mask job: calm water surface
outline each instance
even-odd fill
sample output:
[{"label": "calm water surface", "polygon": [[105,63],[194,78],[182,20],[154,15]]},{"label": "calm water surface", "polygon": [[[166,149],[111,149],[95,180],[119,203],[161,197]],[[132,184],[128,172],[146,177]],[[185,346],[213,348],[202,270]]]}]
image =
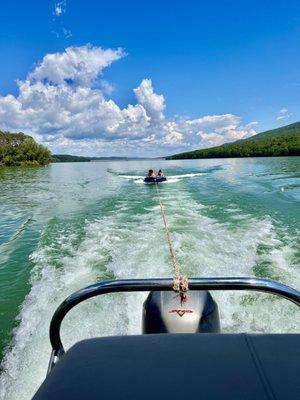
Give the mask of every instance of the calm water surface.
[{"label": "calm water surface", "polygon": [[[150,162],[146,161],[53,164],[46,168],[12,169],[0,168],[0,348],[3,359],[0,386],[0,399],[29,399],[44,378],[50,352],[48,329],[52,314],[61,301],[72,292],[99,279],[171,276],[171,268],[160,214],[154,187],[144,185],[141,178],[149,167],[162,168],[171,179],[160,188],[179,261],[184,272],[190,276],[253,275],[270,278],[300,288],[299,228],[300,224],[300,157],[244,159],[165,161]],[[87,301],[71,311],[63,324],[62,335],[66,348],[82,338],[104,335],[140,333],[142,294],[117,294]],[[249,331],[254,332],[299,332],[300,322],[296,307],[283,300],[264,294],[215,293],[221,314],[222,330],[229,332]]]}]

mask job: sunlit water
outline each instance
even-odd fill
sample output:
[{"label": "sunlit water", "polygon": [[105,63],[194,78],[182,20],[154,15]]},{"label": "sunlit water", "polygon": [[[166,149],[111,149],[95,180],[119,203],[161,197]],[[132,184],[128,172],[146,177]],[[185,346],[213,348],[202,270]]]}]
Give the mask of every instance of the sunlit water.
[{"label": "sunlit water", "polygon": [[[155,187],[142,184],[142,177],[148,167],[163,168],[170,179],[160,186],[160,192],[166,211],[180,265],[189,276],[257,276],[275,279],[298,288],[300,284],[299,228],[300,224],[300,158],[260,158],[254,159],[114,162],[55,164],[45,168],[29,169],[0,169],[0,302],[2,366],[0,385],[0,399],[30,399],[44,378],[50,353],[48,327],[53,312],[65,297],[75,290],[101,279],[171,276],[171,267],[156,194]],[[105,335],[140,333],[142,302],[146,294],[115,294],[87,301],[70,312],[63,324],[62,337],[66,348],[80,339]],[[299,332],[299,315],[294,305],[268,294],[214,293],[220,309],[222,329],[226,332]]]}]

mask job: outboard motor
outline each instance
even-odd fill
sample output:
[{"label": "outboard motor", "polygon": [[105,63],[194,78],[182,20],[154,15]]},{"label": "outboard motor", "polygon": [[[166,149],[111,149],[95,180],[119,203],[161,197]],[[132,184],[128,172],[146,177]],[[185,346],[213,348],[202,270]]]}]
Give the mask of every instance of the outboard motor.
[{"label": "outboard motor", "polygon": [[207,291],[189,291],[187,302],[181,304],[179,296],[176,293],[168,291],[152,291],[148,296],[143,305],[143,324],[142,329],[144,334],[165,333],[216,333],[220,332],[220,324],[218,307],[211,294]]}]

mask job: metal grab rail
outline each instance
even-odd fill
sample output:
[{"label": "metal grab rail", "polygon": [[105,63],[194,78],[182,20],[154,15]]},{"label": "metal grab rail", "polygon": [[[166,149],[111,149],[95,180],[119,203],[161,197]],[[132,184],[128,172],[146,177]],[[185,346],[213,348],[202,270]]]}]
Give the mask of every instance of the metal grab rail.
[{"label": "metal grab rail", "polygon": [[[57,309],[52,318],[50,325],[50,340],[52,347],[52,352],[49,365],[48,372],[49,373],[57,360],[64,354],[64,349],[61,341],[60,332],[61,323],[68,312],[76,305],[89,298],[104,294],[118,292],[162,291],[171,291],[173,287],[173,281],[170,277],[160,279],[132,279],[124,280],[102,281],[86,287],[75,292],[65,299]],[[214,277],[210,278],[189,278],[189,290],[241,290],[258,291],[270,293],[280,296],[300,306],[300,292],[290,287],[275,281],[252,277]]]}]

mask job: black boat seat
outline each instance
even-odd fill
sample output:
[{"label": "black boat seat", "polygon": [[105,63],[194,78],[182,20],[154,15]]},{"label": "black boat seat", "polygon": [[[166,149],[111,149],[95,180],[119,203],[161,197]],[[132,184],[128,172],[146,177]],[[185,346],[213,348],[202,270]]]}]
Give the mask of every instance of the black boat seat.
[{"label": "black boat seat", "polygon": [[181,400],[195,399],[212,400],[218,399],[243,400],[265,399],[272,400],[300,400],[300,334],[158,334],[150,335],[99,338],[82,341],[76,344],[64,355],[44,382],[34,397],[34,400],[97,400],[102,399],[113,400],[117,399],[128,400],[158,400],[162,399]]}]

